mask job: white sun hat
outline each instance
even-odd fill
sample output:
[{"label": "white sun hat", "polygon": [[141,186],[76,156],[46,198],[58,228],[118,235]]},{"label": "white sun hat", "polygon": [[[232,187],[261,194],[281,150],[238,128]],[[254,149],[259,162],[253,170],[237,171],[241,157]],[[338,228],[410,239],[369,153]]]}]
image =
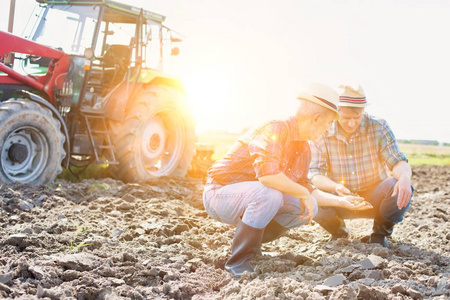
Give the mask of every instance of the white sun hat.
[{"label": "white sun hat", "polygon": [[337,92],[333,89],[324,84],[318,83],[310,83],[308,91],[302,92],[298,95],[297,99],[300,99],[312,102],[328,109],[332,110],[336,115],[336,119],[338,120],[340,119],[340,115],[338,111],[339,100],[339,96]]}]

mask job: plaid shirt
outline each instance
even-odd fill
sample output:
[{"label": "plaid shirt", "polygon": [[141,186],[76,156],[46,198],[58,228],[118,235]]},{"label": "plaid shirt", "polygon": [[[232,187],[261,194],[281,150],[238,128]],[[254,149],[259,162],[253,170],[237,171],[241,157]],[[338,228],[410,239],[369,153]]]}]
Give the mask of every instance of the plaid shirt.
[{"label": "plaid shirt", "polygon": [[312,160],[308,176],[311,180],[316,175],[320,174],[326,176],[337,183],[341,183],[354,192],[358,192],[366,190],[388,177],[386,167],[391,171],[395,164],[402,160],[407,161],[406,156],[400,151],[394,135],[385,120],[374,117],[364,113],[359,129],[347,140],[342,134],[335,121],[329,133],[321,137],[316,143],[316,147],[312,146]]},{"label": "plaid shirt", "polygon": [[308,142],[299,140],[298,126],[294,116],[286,120],[271,121],[255,129],[251,129],[234,143],[231,148],[222,159],[215,162],[208,171],[208,176],[207,183],[213,183],[222,185],[226,185],[246,181],[257,181],[259,177],[278,174],[282,172],[293,181],[302,185],[311,192],[314,188],[308,183],[307,174],[311,158],[310,148]]}]

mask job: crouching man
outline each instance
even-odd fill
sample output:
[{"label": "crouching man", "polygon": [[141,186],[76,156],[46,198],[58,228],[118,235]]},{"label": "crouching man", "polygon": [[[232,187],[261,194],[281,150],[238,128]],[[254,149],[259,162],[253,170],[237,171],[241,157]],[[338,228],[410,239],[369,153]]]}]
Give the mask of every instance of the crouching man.
[{"label": "crouching man", "polygon": [[[361,218],[373,218],[374,222],[370,242],[380,244],[384,247],[389,247],[387,236],[391,235],[395,224],[401,222],[405,213],[409,207],[413,191],[411,184],[411,169],[407,162],[406,156],[400,151],[394,135],[385,120],[371,116],[364,112],[367,101],[362,88],[356,89],[345,85],[340,96],[339,107],[341,119],[333,124],[329,133],[320,138],[312,149],[313,156],[309,176],[313,184],[318,188],[324,191],[341,195],[359,194],[374,207],[363,212],[334,207],[320,206],[317,216],[313,219],[331,234],[333,239],[341,237],[346,238],[349,233],[345,225],[344,219]],[[392,177],[388,176],[387,169],[392,172]]]},{"label": "crouching man", "polygon": [[315,190],[308,182],[307,175],[311,157],[308,140],[315,140],[329,129],[333,121],[340,118],[337,110],[338,94],[329,87],[319,84],[311,84],[309,92],[300,93],[298,108],[295,115],[285,120],[270,121],[255,129],[250,130],[237,140],[221,160],[216,161],[208,171],[207,183],[203,193],[203,202],[206,210],[211,217],[221,222],[237,226],[231,248],[231,255],[225,265],[225,270],[239,276],[246,271],[253,271],[250,261],[254,256],[261,253],[261,243],[275,240],[288,230],[311,222],[317,211],[318,201],[320,205],[341,206],[357,209],[350,201],[357,197],[350,196],[338,197]]}]

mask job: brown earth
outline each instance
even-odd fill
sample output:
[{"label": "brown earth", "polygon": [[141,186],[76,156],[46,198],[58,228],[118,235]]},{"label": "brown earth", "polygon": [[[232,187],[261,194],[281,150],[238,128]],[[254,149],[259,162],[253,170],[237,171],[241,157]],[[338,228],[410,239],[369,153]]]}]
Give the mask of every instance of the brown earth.
[{"label": "brown earth", "polygon": [[246,274],[240,278],[233,278],[222,269],[229,253],[234,228],[217,222],[205,214],[201,199],[203,184],[200,179],[163,179],[137,184],[126,184],[112,179],[90,180],[75,183],[59,180],[51,187],[36,187],[21,185],[0,185],[0,298],[11,299],[270,299],[448,299],[450,295],[450,167],[414,167],[413,181],[416,190],[412,205],[403,222],[395,228],[390,249],[365,243],[371,228],[371,220],[346,221],[351,233],[351,239],[327,242],[328,236],[317,224],[293,230],[277,241],[263,245],[264,255],[256,259],[256,273]]}]

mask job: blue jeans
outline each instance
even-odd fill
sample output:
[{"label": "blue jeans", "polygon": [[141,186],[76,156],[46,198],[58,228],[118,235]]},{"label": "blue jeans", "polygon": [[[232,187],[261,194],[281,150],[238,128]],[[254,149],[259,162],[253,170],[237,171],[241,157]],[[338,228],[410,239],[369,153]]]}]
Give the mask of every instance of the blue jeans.
[{"label": "blue jeans", "polygon": [[[242,222],[254,228],[262,229],[266,227],[269,222],[273,219],[281,225],[287,228],[294,228],[306,224],[306,220],[299,220],[301,214],[300,203],[298,199],[272,188],[267,187],[258,181],[247,181],[224,186],[215,184],[207,184],[203,193],[203,202],[206,210],[211,217],[221,222],[229,224],[237,224],[239,219],[242,218]],[[313,198],[315,208],[314,215],[316,214],[318,209],[316,200]]]},{"label": "blue jeans", "polygon": [[[370,189],[359,193],[364,199],[372,204],[373,209],[361,211],[353,211],[342,208],[326,207],[319,207],[319,211],[314,220],[319,223],[323,221],[335,218],[347,219],[364,218],[372,218],[380,222],[384,222],[387,221],[396,224],[401,222],[405,213],[410,206],[411,198],[407,205],[407,206],[399,210],[397,206],[397,196],[393,197],[391,196],[394,190],[394,187],[397,182],[396,178],[390,177],[381,182]],[[415,189],[411,186],[412,194]]]}]

